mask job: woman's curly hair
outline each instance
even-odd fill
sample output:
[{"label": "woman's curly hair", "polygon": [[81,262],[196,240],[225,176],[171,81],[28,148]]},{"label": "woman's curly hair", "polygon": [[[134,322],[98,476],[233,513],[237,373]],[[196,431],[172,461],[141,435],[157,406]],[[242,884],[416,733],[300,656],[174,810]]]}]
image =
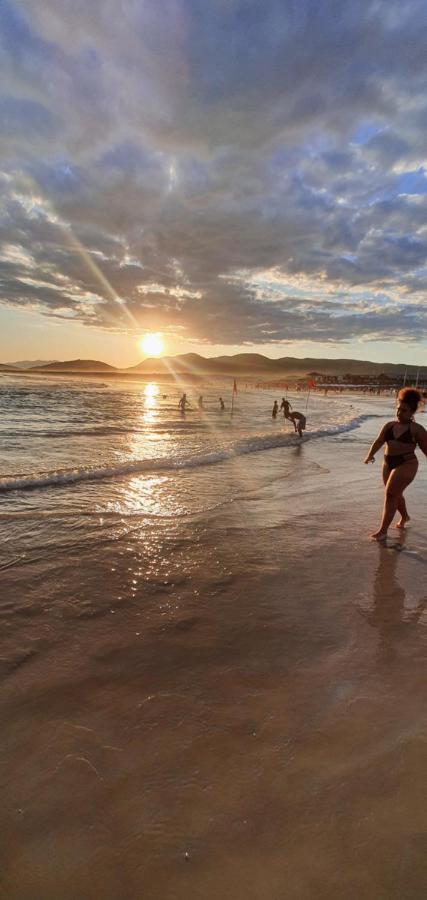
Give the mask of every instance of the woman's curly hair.
[{"label": "woman's curly hair", "polygon": [[417,389],[408,387],[400,390],[398,395],[398,399],[406,404],[414,415],[420,403],[423,399],[422,395]]}]

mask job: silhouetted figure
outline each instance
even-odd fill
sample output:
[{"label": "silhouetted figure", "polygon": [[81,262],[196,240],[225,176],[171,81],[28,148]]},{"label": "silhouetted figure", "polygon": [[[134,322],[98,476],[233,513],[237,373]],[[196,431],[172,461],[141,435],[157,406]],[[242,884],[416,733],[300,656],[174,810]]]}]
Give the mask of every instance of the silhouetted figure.
[{"label": "silhouetted figure", "polygon": [[222,398],[223,397],[219,397],[219,399],[220,407],[221,411],[225,410],[225,404]]},{"label": "silhouetted figure", "polygon": [[297,432],[301,439],[302,437],[302,432],[306,427],[306,417],[301,413],[297,411],[293,411],[293,412],[289,414],[288,418],[293,422],[296,434]]},{"label": "silhouetted figure", "polygon": [[279,407],[278,406],[278,402],[276,401],[274,401],[274,403],[272,411],[272,417],[275,419],[277,416]]},{"label": "silhouetted figure", "polygon": [[198,405],[199,409],[204,409],[203,397],[201,394],[198,399]]},{"label": "silhouetted figure", "polygon": [[289,411],[293,408],[292,407],[290,403],[287,399],[283,397],[281,402],[280,409],[283,409],[284,417],[288,419],[290,419]]},{"label": "silhouetted figure", "polygon": [[178,407],[182,414],[185,414],[186,409],[191,407],[187,399],[187,396],[185,392],[180,399],[178,405]]}]

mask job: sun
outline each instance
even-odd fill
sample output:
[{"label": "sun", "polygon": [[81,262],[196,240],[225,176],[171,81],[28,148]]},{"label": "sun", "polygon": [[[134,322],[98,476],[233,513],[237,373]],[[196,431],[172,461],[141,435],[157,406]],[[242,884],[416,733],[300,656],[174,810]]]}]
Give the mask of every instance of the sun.
[{"label": "sun", "polygon": [[141,349],[147,356],[154,357],[161,355],[164,349],[164,342],[162,336],[157,333],[146,333],[139,341],[139,345]]}]

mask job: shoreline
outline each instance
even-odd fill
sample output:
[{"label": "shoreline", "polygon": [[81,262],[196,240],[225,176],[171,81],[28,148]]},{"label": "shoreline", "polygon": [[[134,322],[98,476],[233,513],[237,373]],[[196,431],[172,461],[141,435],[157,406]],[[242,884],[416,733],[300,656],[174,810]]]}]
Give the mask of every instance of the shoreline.
[{"label": "shoreline", "polygon": [[[303,372],[280,376],[277,385],[268,373],[235,373],[230,372],[220,373],[194,373],[177,371],[173,373],[135,373],[119,370],[115,372],[99,370],[85,371],[55,371],[13,370],[6,371],[2,369],[0,375],[9,378],[34,378],[84,380],[97,380],[150,383],[172,383],[179,391],[182,384],[206,385],[237,380],[241,391],[286,392],[305,395],[308,388],[301,386],[297,384],[306,378]],[[315,388],[310,388],[310,392],[319,399],[324,396],[328,399],[348,394],[354,397],[364,397],[371,400],[377,396],[383,399],[389,396],[394,398],[396,390],[402,385],[383,385],[379,383],[363,385],[339,383],[318,384]],[[425,385],[421,385],[420,392],[426,394]]]},{"label": "shoreline", "polygon": [[[420,800],[426,775],[424,747],[427,599],[424,588],[427,547],[425,528],[426,472],[420,473],[408,497],[414,524],[388,548],[369,541],[367,534],[381,508],[380,472],[363,465],[362,456],[372,436],[372,422],[359,428],[358,441],[332,438],[305,444],[290,452],[297,475],[290,481],[279,477],[217,510],[165,521],[150,531],[143,515],[120,537],[120,520],[85,527],[66,519],[43,523],[39,543],[46,529],[62,533],[63,550],[3,571],[5,632],[1,710],[7,726],[3,740],[4,806],[1,817],[8,850],[2,864],[7,900],[57,899],[117,900],[124,892],[150,900],[216,899],[222,892],[236,900],[330,898],[419,898],[425,883],[425,852],[419,837],[426,819]],[[275,473],[284,455],[268,450]],[[158,548],[154,570],[151,540]]]}]

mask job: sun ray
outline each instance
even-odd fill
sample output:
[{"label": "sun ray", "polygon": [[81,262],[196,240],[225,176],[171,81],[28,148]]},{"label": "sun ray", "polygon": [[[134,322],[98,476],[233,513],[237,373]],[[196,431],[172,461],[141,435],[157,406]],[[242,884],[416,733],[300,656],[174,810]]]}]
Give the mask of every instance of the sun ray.
[{"label": "sun ray", "polygon": [[77,253],[95,278],[99,285],[110,299],[114,301],[127,317],[133,328],[139,329],[140,325],[122,297],[119,296],[109,281],[103,273],[91,255],[82,244],[75,234],[70,223],[63,220],[43,188],[32,176],[26,175],[25,180],[27,187],[33,194],[36,189],[45,208],[45,212],[49,220],[60,229],[68,245],[73,252]]}]

